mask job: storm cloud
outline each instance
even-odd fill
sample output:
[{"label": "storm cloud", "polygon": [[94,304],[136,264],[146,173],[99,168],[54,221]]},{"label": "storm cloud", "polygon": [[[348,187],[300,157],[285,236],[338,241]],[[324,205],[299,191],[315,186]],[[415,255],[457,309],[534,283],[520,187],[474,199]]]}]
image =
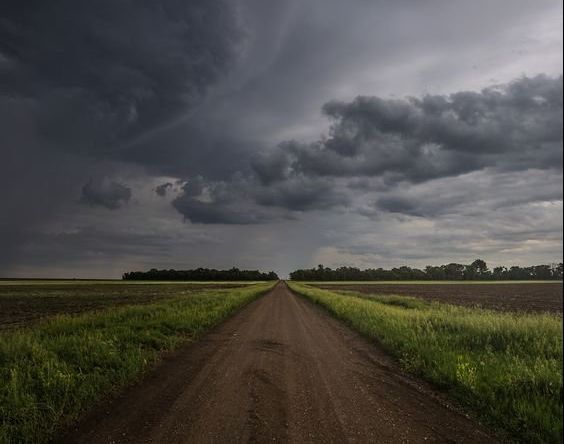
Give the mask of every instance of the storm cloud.
[{"label": "storm cloud", "polygon": [[320,210],[348,205],[349,200],[345,193],[338,190],[333,182],[322,179],[302,177],[269,186],[264,186],[252,176],[239,175],[227,181],[211,181],[199,176],[186,180],[181,188],[181,192],[172,201],[172,205],[187,220],[193,223],[216,224],[262,224],[276,220],[292,219],[296,217],[296,213],[315,210]]},{"label": "storm cloud", "polygon": [[102,178],[97,180],[91,179],[82,187],[82,193],[80,202],[92,206],[101,206],[112,210],[120,208],[123,204],[127,203],[131,199],[132,193],[131,189],[124,184],[113,181],[107,178]]},{"label": "storm cloud", "polygon": [[237,224],[244,225],[268,222],[269,218],[264,212],[259,211],[255,208],[249,208],[248,190],[246,184],[239,181],[233,181],[233,183],[206,181],[200,176],[187,180],[183,186],[181,194],[172,201],[174,208],[182,214],[185,219],[193,223],[212,224]]},{"label": "storm cloud", "polygon": [[448,95],[428,95],[421,98],[410,97],[402,100],[360,96],[350,102],[331,101],[325,104],[322,112],[334,121],[327,137],[313,143],[286,142],[279,145],[271,154],[260,157],[253,165],[257,174],[264,184],[285,180],[295,174],[338,177],[381,176],[393,183],[403,181],[416,183],[488,168],[503,170],[548,169],[559,168],[562,162],[562,77],[554,78],[541,75],[532,78],[524,77],[507,84],[486,88],[479,92],[459,92]]},{"label": "storm cloud", "polygon": [[2,57],[1,84],[8,86],[10,97],[33,100],[32,110],[42,135],[62,149],[107,152],[116,144],[165,122],[188,109],[229,67],[235,56],[239,33],[233,10],[224,0],[187,2],[177,0],[132,2],[115,2],[110,0],[95,3],[68,1],[54,3],[9,1],[3,3],[3,17],[0,23],[0,53]]},{"label": "storm cloud", "polygon": [[[49,3],[34,1],[25,3],[10,0],[3,3],[0,24],[0,131],[2,135],[0,169],[0,196],[5,203],[0,232],[0,241],[4,247],[0,262],[9,261],[21,242],[32,232],[57,221],[72,201],[113,208],[127,201],[124,190],[103,190],[93,184],[84,184],[84,177],[96,177],[127,172],[147,158],[137,144],[139,140],[183,117],[204,99],[214,85],[228,73],[238,57],[243,36],[234,6],[223,0],[185,2],[174,0],[132,2],[103,2],[67,1]],[[163,151],[161,144],[150,147],[150,153]],[[121,194],[117,201],[111,196],[117,191]]]},{"label": "storm cloud", "polygon": [[522,264],[562,260],[562,3],[554,0],[475,1],[381,2],[322,0],[290,0],[276,3],[259,0],[181,0],[18,2],[3,2],[0,23],[0,187],[0,272],[2,276],[62,276],[70,269],[75,276],[114,277],[131,268],[203,266],[265,266],[286,274],[290,269],[323,263],[365,266],[462,262],[482,256],[489,261]]},{"label": "storm cloud", "polygon": [[370,206],[371,210],[365,209],[365,215],[374,215],[385,212],[428,218],[447,217],[455,214],[475,217],[479,215],[484,218],[491,217],[494,212],[509,208],[538,204],[553,205],[563,200],[562,183],[562,172],[556,170],[550,171],[531,169],[526,171],[508,172],[493,174],[488,170],[461,175],[454,180],[450,178],[439,179],[416,185],[399,187],[381,194]]},{"label": "storm cloud", "polygon": [[155,187],[155,193],[160,196],[163,197],[174,187],[173,183],[169,182],[166,182]]}]

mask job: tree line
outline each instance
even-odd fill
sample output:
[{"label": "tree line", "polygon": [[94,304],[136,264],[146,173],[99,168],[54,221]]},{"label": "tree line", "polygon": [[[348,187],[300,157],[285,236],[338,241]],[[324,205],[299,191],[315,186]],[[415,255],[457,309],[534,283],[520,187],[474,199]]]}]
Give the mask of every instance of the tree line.
[{"label": "tree line", "polygon": [[153,268],[146,272],[138,271],[127,272],[122,275],[122,280],[152,280],[175,281],[253,281],[278,280],[278,276],[274,271],[266,272],[262,272],[258,270],[241,270],[235,267],[228,270],[221,270],[204,268],[200,268],[189,270],[181,270],[167,269],[160,270]]},{"label": "tree line", "polygon": [[509,267],[499,266],[490,270],[484,260],[478,259],[468,265],[455,263],[437,266],[427,266],[423,269],[413,268],[405,266],[389,269],[378,268],[362,270],[358,268],[344,266],[334,269],[320,265],[316,268],[308,269],[300,269],[290,273],[290,279],[300,281],[360,281],[445,280],[563,280],[563,264],[537,265],[526,267],[515,266]]}]

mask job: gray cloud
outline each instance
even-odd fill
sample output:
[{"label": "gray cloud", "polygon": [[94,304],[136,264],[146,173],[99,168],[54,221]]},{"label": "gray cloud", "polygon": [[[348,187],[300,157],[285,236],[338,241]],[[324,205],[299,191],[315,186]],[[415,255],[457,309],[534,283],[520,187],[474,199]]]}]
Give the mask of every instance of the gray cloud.
[{"label": "gray cloud", "polygon": [[297,176],[285,181],[279,181],[268,186],[254,186],[254,196],[255,200],[259,205],[279,207],[292,211],[304,211],[325,209],[332,208],[339,206],[344,206],[349,203],[349,199],[347,195],[338,189],[334,182],[323,178],[310,178],[303,176]]},{"label": "gray cloud", "polygon": [[[166,144],[158,142],[139,147],[139,140],[181,118],[196,107],[226,75],[238,58],[243,39],[234,3],[222,0],[184,2],[179,0],[99,2],[65,0],[47,4],[41,1],[21,2],[9,0],[2,3],[0,25],[0,131],[2,138],[0,149],[0,185],[0,198],[7,203],[0,225],[0,242],[4,246],[0,262],[11,261],[21,241],[32,230],[53,222],[81,190],[85,177],[97,177],[101,170],[129,170],[132,163],[154,165],[154,153],[166,152]],[[169,166],[183,163],[161,155]]]},{"label": "gray cloud", "polygon": [[254,164],[255,171],[264,183],[279,181],[294,174],[342,177],[367,176],[383,176],[393,184],[400,181],[418,182],[470,172],[488,167],[500,170],[546,169],[559,168],[562,162],[562,77],[554,78],[540,75],[532,78],[523,77],[508,84],[487,88],[479,92],[462,92],[445,96],[435,95],[399,100],[374,97],[358,97],[352,102],[327,102],[323,108],[324,114],[333,120],[329,136],[314,143],[287,142],[280,145],[270,154],[261,156]]},{"label": "gray cloud", "polygon": [[245,207],[238,205],[236,200],[230,203],[207,202],[203,202],[184,196],[176,198],[173,202],[173,206],[187,219],[192,223],[211,224],[231,224],[242,225],[264,223],[268,221],[269,219],[255,210],[249,212]]},{"label": "gray cloud", "polygon": [[216,224],[261,224],[276,220],[293,219],[296,212],[328,209],[349,204],[349,199],[345,192],[340,191],[334,182],[322,178],[294,177],[286,181],[265,185],[251,176],[244,176],[239,174],[226,181],[207,180],[200,176],[187,180],[182,187],[182,192],[171,202],[175,209],[193,223]]},{"label": "gray cloud", "polygon": [[[337,265],[345,263],[359,266],[410,265],[421,266],[440,262],[443,258],[462,263],[475,257],[483,257],[492,263],[508,265],[558,261],[562,254],[562,200],[558,198],[558,177],[545,177],[545,190],[542,195],[533,196],[540,191],[531,188],[543,183],[543,171],[528,172],[526,177],[521,177],[519,172],[504,173],[500,180],[494,180],[501,188],[488,192],[485,187],[472,187],[472,182],[491,179],[491,175],[483,172],[473,173],[462,179],[456,178],[441,179],[445,183],[418,185],[428,187],[425,191],[430,195],[435,187],[436,195],[420,205],[413,199],[409,199],[410,213],[416,208],[417,215],[378,210],[371,215],[369,224],[362,223],[355,214],[344,215],[347,219],[346,223],[342,220],[335,222],[336,229],[318,252],[313,263]],[[451,207],[443,204],[456,202],[448,196],[444,200],[440,192],[452,188],[459,197],[464,186],[468,191],[461,201]],[[523,196],[520,202],[513,201],[518,195]],[[423,190],[417,190],[416,196],[424,195]],[[507,180],[507,186],[500,185]]]},{"label": "gray cloud", "polygon": [[236,224],[243,225],[264,223],[272,219],[271,215],[255,206],[250,199],[248,194],[250,190],[248,183],[240,178],[235,178],[232,182],[218,181],[206,181],[201,175],[186,181],[182,188],[182,193],[172,201],[173,207],[192,223],[213,224]]},{"label": "gray cloud", "polygon": [[261,183],[268,186],[273,183],[285,180],[292,174],[292,160],[290,154],[288,154],[295,150],[292,148],[293,142],[287,142],[280,145],[277,150],[268,153],[260,152],[252,159],[251,164]]},{"label": "gray cloud", "polygon": [[401,213],[416,216],[423,216],[424,212],[420,210],[419,205],[417,201],[411,198],[404,196],[393,196],[385,196],[377,200],[376,204],[377,208],[386,211],[394,213]]},{"label": "gray cloud", "polygon": [[[380,191],[388,190],[388,194],[379,197],[375,205],[378,210],[425,217],[460,208],[457,203],[465,200],[467,189],[440,200],[393,191],[401,183],[421,183],[487,169],[493,173],[539,169],[558,170],[561,164],[562,152],[562,77],[554,78],[540,75],[532,78],[522,77],[508,84],[487,88],[479,92],[459,92],[448,96],[432,95],[402,100],[360,97],[349,103],[330,101],[323,106],[323,113],[334,121],[327,136],[314,143],[291,141],[280,143],[274,150],[258,153],[251,160],[252,174],[237,177],[236,181],[208,182],[205,186],[200,182],[189,185],[173,203],[175,208],[192,222],[245,224],[264,223],[274,216],[264,216],[264,207],[275,207],[292,212],[298,212],[352,206],[355,195],[362,191],[362,177],[378,179]],[[350,179],[350,190],[344,190],[339,178]],[[244,205],[245,211],[238,210],[237,205]],[[367,214],[372,210],[362,209],[360,213]]]},{"label": "gray cloud", "polygon": [[166,182],[155,187],[155,193],[160,196],[162,197],[166,196],[167,192],[172,189],[174,185],[170,182]]},{"label": "gray cloud", "polygon": [[[19,2],[3,2],[0,27],[0,193],[3,209],[0,219],[0,273],[30,275],[34,267],[50,270],[60,263],[59,276],[74,268],[78,275],[115,275],[131,266],[186,265],[185,244],[191,247],[191,265],[219,266],[260,262],[282,271],[318,263],[318,251],[334,251],[332,261],[360,260],[363,265],[401,263],[408,254],[426,256],[425,263],[455,260],[466,251],[527,262],[562,257],[556,187],[561,186],[562,130],[556,123],[562,115],[562,66],[561,2],[550,0],[411,2],[408,9],[399,2],[295,0],[274,3],[261,0],[179,0],[103,1]],[[77,201],[88,177],[122,178],[135,195],[135,205],[127,205],[124,191],[86,187],[97,204],[91,208]],[[106,256],[95,248],[97,237],[115,249]],[[129,238],[132,225],[155,241]],[[199,235],[217,240],[217,244],[189,242]],[[67,233],[45,239],[37,233]],[[107,207],[122,206],[108,218]],[[72,237],[76,227],[89,227]],[[59,250],[49,245],[64,240]],[[117,254],[121,244],[126,255]]]},{"label": "gray cloud", "polygon": [[228,68],[236,55],[239,32],[233,9],[223,0],[183,2],[179,0],[126,2],[103,1],[95,3],[65,0],[57,3],[7,1],[3,5],[3,16],[0,22],[0,53],[6,61],[4,69],[0,70],[0,83],[8,87],[11,95],[35,100],[34,111],[42,136],[64,149],[107,152],[116,143],[160,124],[188,109]]},{"label": "gray cloud", "polygon": [[414,186],[404,187],[386,192],[374,202],[373,206],[362,212],[369,217],[384,212],[388,212],[433,219],[440,217],[457,214],[469,217],[491,217],[492,213],[507,208],[523,206],[534,203],[548,203],[562,201],[562,172],[531,169],[527,171],[517,171],[493,174],[489,171],[476,172],[454,178],[443,178]]},{"label": "gray cloud", "polygon": [[113,181],[107,178],[97,179],[98,180],[90,179],[82,188],[82,193],[80,202],[91,206],[101,206],[113,210],[120,208],[123,204],[127,203],[131,199],[132,193],[131,189],[127,186],[121,183]]},{"label": "gray cloud", "polygon": [[[198,236],[190,240],[175,234],[138,231],[129,227],[119,228],[113,225],[110,229],[87,225],[89,226],[73,226],[66,230],[31,233],[21,249],[27,260],[19,267],[15,267],[13,271],[17,276],[28,277],[40,270],[38,276],[51,277],[58,276],[67,278],[75,275],[97,278],[112,275],[119,277],[124,271],[138,267],[142,269],[155,266],[158,257],[159,264],[169,265],[171,251],[176,248],[186,251],[187,248],[194,248],[199,245],[213,243],[214,239]],[[181,262],[173,265],[180,266]],[[54,262],[53,257],[58,258]]]}]

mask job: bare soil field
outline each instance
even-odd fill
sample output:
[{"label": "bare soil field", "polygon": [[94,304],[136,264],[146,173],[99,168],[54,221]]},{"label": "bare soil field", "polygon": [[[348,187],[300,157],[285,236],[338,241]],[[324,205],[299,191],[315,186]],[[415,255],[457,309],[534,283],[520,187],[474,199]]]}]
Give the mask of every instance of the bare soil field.
[{"label": "bare soil field", "polygon": [[453,407],[427,384],[402,372],[392,359],[381,350],[310,302],[294,294],[281,282],[267,295],[251,303],[200,340],[171,353],[145,378],[113,400],[98,406],[55,442],[62,443],[128,443],[151,442],[157,443],[288,442],[292,443],[315,442],[319,443],[372,442],[384,443],[413,442],[495,442],[495,438],[486,430]]},{"label": "bare soil field", "polygon": [[310,284],[320,288],[335,291],[343,290],[359,292],[365,294],[412,296],[428,300],[473,307],[477,306],[502,311],[550,312],[563,313],[563,287],[561,282],[547,283],[443,283],[436,284],[430,283],[421,284],[399,283],[386,283],[349,284],[345,283],[322,284],[318,283]]},{"label": "bare soil field", "polygon": [[139,304],[145,304],[184,293],[187,295],[202,289],[229,288],[237,287],[246,284],[234,283],[169,283],[163,284],[157,283],[133,284],[117,282],[112,283],[104,282],[70,282],[31,282],[15,281],[6,283],[0,282],[0,331],[7,329],[24,326],[45,318],[60,314],[74,314],[116,306]]}]

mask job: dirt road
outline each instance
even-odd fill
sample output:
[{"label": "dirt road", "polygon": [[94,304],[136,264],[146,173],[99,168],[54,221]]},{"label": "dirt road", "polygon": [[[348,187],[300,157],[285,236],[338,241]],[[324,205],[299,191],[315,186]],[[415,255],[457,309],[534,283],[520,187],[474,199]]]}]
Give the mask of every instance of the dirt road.
[{"label": "dirt road", "polygon": [[451,408],[425,384],[404,376],[385,354],[315,306],[291,293],[282,282],[269,294],[254,302],[202,339],[169,356],[146,378],[110,404],[102,406],[88,416],[69,434],[56,442],[89,443],[249,443],[270,442],[315,443],[462,442],[492,442],[492,438],[480,427]]}]

